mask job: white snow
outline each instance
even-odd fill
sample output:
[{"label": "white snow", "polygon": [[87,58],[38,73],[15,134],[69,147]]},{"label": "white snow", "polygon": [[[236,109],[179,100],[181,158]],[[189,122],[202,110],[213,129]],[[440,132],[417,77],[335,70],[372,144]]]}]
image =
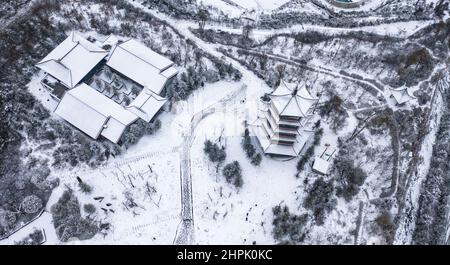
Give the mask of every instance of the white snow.
[{"label": "white snow", "polygon": [[[195,91],[185,100],[173,104],[171,111],[159,116],[163,127],[153,135],[146,136],[122,155],[110,160],[104,166],[94,169],[89,169],[83,166],[67,171],[54,171],[51,176],[61,178],[61,184],[53,193],[47,208],[54,204],[67,186],[73,189],[82,204],[93,203],[97,208],[96,220],[113,224],[107,235],[98,234],[92,240],[68,242],[71,244],[172,244],[181,222],[180,161],[183,156],[181,149],[185,135],[195,128],[192,147],[190,154],[191,161],[195,234],[195,244],[275,244],[272,234],[272,207],[285,203],[294,214],[312,213],[303,208],[302,202],[306,195],[310,184],[320,176],[311,170],[326,171],[330,165],[327,161],[319,161],[310,165],[296,177],[296,159],[281,161],[264,156],[260,166],[252,165],[241,146],[244,122],[256,120],[259,97],[271,90],[263,81],[237,62],[227,58],[244,75],[241,82],[222,81],[207,85]],[[390,140],[385,134],[374,136],[364,131],[361,135],[367,138],[367,144],[359,149],[354,162],[358,165],[363,165],[369,175],[360,191],[350,203],[338,197],[336,208],[329,213],[323,225],[317,226],[312,221],[308,223],[309,234],[306,242],[316,244],[381,242],[379,235],[371,235],[367,232],[379,212],[368,200],[379,197],[381,192],[390,182],[390,166],[382,161],[375,161],[364,152],[372,152],[373,157],[390,156],[392,151]],[[338,138],[353,132],[359,122],[353,112],[379,106],[381,102],[348,79],[343,80],[334,66],[325,66],[332,72],[336,72],[338,82],[328,75],[317,74],[314,85],[332,81],[334,91],[344,99],[344,106],[349,115],[344,128],[336,132],[331,127],[330,121],[322,119],[321,126],[325,132],[319,145],[338,146]],[[317,30],[331,35],[354,31],[362,31],[401,37],[409,36],[433,21],[411,21],[356,28],[333,28],[314,25],[299,25],[275,31],[254,29],[253,34],[259,41],[275,33]],[[152,67],[145,55],[129,56],[124,51],[109,62],[124,71],[139,68],[141,81],[151,88],[164,82],[164,78],[177,72],[167,61],[155,59],[157,67]],[[203,150],[204,141],[208,139],[226,147],[226,163],[238,160],[242,168],[244,185],[240,190],[227,183],[221,173],[222,165],[217,169],[215,164],[209,162]],[[247,11],[256,10],[260,11],[276,9],[288,1],[264,0],[239,1],[201,0],[205,4],[210,4],[228,12],[239,15]],[[217,57],[224,56],[216,50],[220,45],[206,43],[192,34],[188,27],[196,26],[196,22],[177,20],[155,11],[144,8],[132,0],[132,4],[166,21],[188,39],[192,40],[199,48]],[[52,234],[47,243],[58,245],[48,212],[34,222],[32,226],[48,229]],[[46,100],[47,94],[41,90],[38,77],[34,77],[29,85],[32,93],[51,109],[55,102]],[[93,193],[88,195],[81,193],[77,185],[76,175],[95,188]],[[350,233],[355,229],[360,202],[363,207],[363,227],[359,227],[357,242]],[[211,110],[211,114],[200,121],[197,127],[192,127],[192,116],[206,109]],[[426,136],[427,147],[422,150],[425,161],[423,167],[428,167],[433,137]],[[409,242],[408,227],[404,226],[397,241],[402,243]],[[416,183],[407,193],[417,198],[420,181],[412,180]],[[221,25],[207,25],[207,27],[241,33],[240,29],[227,28]],[[314,68],[324,68],[322,62],[313,58],[310,65]],[[228,95],[242,91],[233,100],[221,101]],[[153,72],[163,75],[163,80],[148,73],[151,66]],[[136,207],[127,207],[126,202],[132,197]],[[25,231],[15,234],[14,239],[25,235]],[[282,46],[276,51],[283,55],[286,51]],[[98,196],[105,197],[102,201],[94,200]],[[365,77],[370,76],[361,71],[357,73]],[[305,73],[305,78],[310,78],[313,73]],[[169,67],[167,72],[160,73],[164,67]],[[321,176],[326,180],[330,180],[331,176]],[[322,151],[316,148],[314,156]],[[143,103],[140,97],[135,103]],[[315,87],[315,93],[321,89]],[[131,47],[130,51],[139,49]]]},{"label": "white snow", "polygon": [[205,6],[210,6],[216,8],[221,11],[225,14],[232,17],[238,17],[244,14],[255,12],[268,12],[276,9],[287,3],[292,0],[244,0],[246,1],[238,0],[197,0],[197,4],[198,3]]},{"label": "white snow", "polygon": [[67,86],[71,88],[77,85],[101,60],[107,56],[107,52],[81,37],[77,34],[72,32],[68,37],[36,65],[44,71],[57,78]]},{"label": "white snow", "polygon": [[126,108],[131,112],[132,112],[147,122],[151,122],[150,121],[167,101],[167,100],[154,93],[146,88],[136,97],[136,99]]},{"label": "white snow", "polygon": [[124,42],[118,45],[125,50],[131,53],[148,63],[152,65],[161,71],[173,65],[173,62],[161,55],[155,52],[141,43],[133,39]]},{"label": "white snow", "polygon": [[277,8],[290,1],[291,0],[248,0],[244,1],[236,0],[230,0],[233,2],[249,10],[256,10],[260,9],[265,10],[272,10]]},{"label": "white snow", "polygon": [[43,106],[49,110],[50,110],[51,115],[56,116],[53,112],[56,108],[58,104],[58,102],[51,96],[49,91],[45,88],[43,86],[40,82],[44,78],[45,74],[43,72],[39,72],[39,73],[33,76],[29,84],[27,85],[30,92],[41,102]]},{"label": "white snow", "polygon": [[117,142],[125,129],[129,125],[139,117],[97,91],[93,88],[83,83],[67,92],[56,109],[55,113],[91,137],[96,139],[100,134],[113,142]]},{"label": "white snow", "polygon": [[327,174],[330,166],[330,163],[326,160],[322,158],[318,157],[316,157],[313,164],[313,170],[314,170],[322,174]]},{"label": "white snow", "polygon": [[[156,53],[142,44],[132,39],[131,39],[115,47],[112,54],[108,60],[107,65],[131,79],[141,85],[153,91],[157,94],[159,94],[163,88],[168,78],[174,76],[177,72],[176,68],[172,67],[174,69],[168,68],[173,65],[173,62],[166,58]],[[163,70],[165,74],[160,74]]]}]

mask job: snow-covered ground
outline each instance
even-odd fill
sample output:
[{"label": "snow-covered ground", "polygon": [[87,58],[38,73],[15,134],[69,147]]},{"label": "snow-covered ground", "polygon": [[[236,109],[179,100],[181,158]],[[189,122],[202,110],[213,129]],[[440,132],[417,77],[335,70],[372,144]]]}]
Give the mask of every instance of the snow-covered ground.
[{"label": "snow-covered ground", "polygon": [[250,11],[268,11],[273,10],[289,2],[291,0],[247,0],[243,1],[239,0],[197,0],[198,3],[206,6],[210,6],[215,7],[221,10],[227,14],[236,14],[237,12]]},{"label": "snow-covered ground", "polygon": [[34,75],[31,80],[28,86],[29,91],[42,103],[44,107],[48,109],[52,115],[56,116],[53,112],[56,108],[58,104],[58,102],[52,97],[51,97],[49,92],[43,86],[40,82],[44,78],[45,74],[41,71],[37,73],[39,74]]},{"label": "snow-covered ground", "polygon": [[[252,244],[254,240],[258,244],[273,244],[274,240],[271,234],[272,224],[272,207],[283,202],[291,207],[296,208],[295,203],[297,186],[302,184],[295,176],[295,160],[284,162],[264,157],[260,166],[251,165],[241,146],[243,127],[245,116],[242,109],[238,109],[237,116],[235,112],[213,114],[202,121],[198,128],[192,150],[192,170],[194,199],[195,233],[196,244]],[[206,139],[217,141],[220,137],[226,149],[227,155],[226,164],[235,160],[241,163],[244,185],[239,191],[230,184],[226,183],[220,169],[217,174],[215,165],[208,161],[203,151],[203,145]]]},{"label": "snow-covered ground", "polygon": [[[51,177],[60,179],[61,183],[53,192],[43,215],[0,244],[11,244],[22,239],[36,228],[46,230],[47,244],[59,244],[51,219],[50,208],[67,188],[73,189],[81,204],[93,203],[97,209],[95,220],[112,224],[107,234],[98,234],[90,240],[68,242],[68,244],[173,244],[182,224],[183,195],[181,173],[183,161],[186,157],[182,147],[190,146],[189,158],[191,174],[193,202],[194,244],[276,244],[272,234],[272,208],[277,205],[287,205],[293,214],[299,215],[310,212],[303,207],[302,202],[307,195],[308,188],[320,175],[311,171],[310,163],[296,178],[298,159],[282,160],[264,156],[259,166],[252,165],[246,156],[241,144],[245,121],[252,122],[256,117],[259,98],[270,89],[264,81],[238,62],[226,57],[216,49],[223,45],[207,43],[192,33],[189,27],[197,27],[197,22],[178,20],[156,11],[149,9],[134,1],[129,1],[135,6],[163,20],[205,52],[217,57],[223,57],[243,74],[240,82],[220,81],[196,90],[185,100],[174,103],[171,110],[158,115],[163,127],[154,134],[146,136],[121,155],[109,160],[106,164],[94,169],[82,166],[69,170],[53,170]],[[391,138],[385,133],[378,135],[362,132],[362,136],[366,137],[366,144],[355,149],[355,163],[363,166],[368,176],[359,193],[349,202],[337,197],[337,205],[327,216],[322,226],[309,221],[306,243],[325,244],[384,243],[379,234],[371,234],[367,229],[373,226],[380,210],[369,202],[379,197],[391,182],[391,165],[375,158],[392,155]],[[417,107],[417,102],[413,101],[401,107],[395,106],[395,101],[389,98],[389,90],[376,90],[382,100],[368,93],[350,77],[343,78],[337,65],[326,65],[319,57],[310,59],[308,65],[312,70],[305,71],[302,78],[306,80],[314,79],[312,93],[321,92],[325,83],[333,84],[334,92],[344,100],[343,104],[349,114],[344,127],[336,131],[330,128],[329,120],[322,120],[321,126],[325,132],[315,152],[315,156],[323,152],[326,145],[337,149],[339,138],[351,134],[361,121],[353,114],[359,110],[388,106],[393,109]],[[434,21],[409,21],[356,28],[335,28],[313,25],[299,25],[277,30],[254,29],[252,35],[259,42],[275,34],[303,32],[312,30],[334,35],[355,31],[359,31],[406,38]],[[213,6],[232,16],[239,16],[247,12],[269,12],[287,4],[290,0],[198,0],[197,3]],[[239,160],[243,177],[243,188],[237,189],[226,182],[221,172],[223,165],[218,168],[208,160],[203,150],[205,139],[225,145],[227,156],[224,164]],[[40,73],[32,77],[28,90],[52,112],[57,104],[39,82],[44,74]],[[290,48],[298,44],[290,40],[272,49],[272,57],[279,55],[288,57],[294,62]],[[397,243],[410,242],[409,226],[405,225],[399,232]],[[84,194],[79,190],[77,176],[94,188],[92,194]],[[425,158],[431,157],[434,130],[425,140],[428,145],[422,152]],[[210,23],[205,27],[240,34],[242,30]],[[212,113],[193,126],[193,117],[207,108]],[[412,180],[416,182],[407,193],[414,197],[418,196],[420,181]],[[372,9],[379,5],[374,1],[370,1],[356,10]],[[365,78],[372,78],[371,74],[357,69],[353,72]],[[194,127],[192,144],[186,145],[187,136]],[[227,102],[220,101],[239,91],[243,92]],[[322,53],[327,50],[319,44],[314,47]],[[426,159],[422,165],[424,173],[430,162]],[[367,55],[376,51],[367,47]],[[321,176],[326,180],[332,180],[332,176]],[[357,220],[363,224],[358,227]]]},{"label": "snow-covered ground", "polygon": [[[60,244],[56,237],[51,218],[50,208],[59,198],[65,189],[70,188],[74,190],[82,206],[90,202],[96,206],[97,212],[95,219],[104,223],[112,223],[111,230],[105,235],[99,234],[90,240],[69,242],[69,244],[172,244],[178,227],[180,223],[181,202],[180,191],[180,147],[184,134],[188,132],[192,115],[212,105],[228,95],[242,88],[243,82],[220,81],[196,90],[187,100],[178,102],[173,105],[171,112],[164,112],[159,117],[163,126],[153,135],[145,136],[136,144],[121,155],[109,160],[106,165],[93,169],[82,166],[68,171],[60,170],[52,172],[52,177],[59,178],[61,183],[53,192],[48,204],[47,211],[40,217],[22,230],[0,243],[10,244],[21,239],[31,232],[34,227],[48,231],[47,244]],[[50,110],[54,109],[54,101],[40,83],[43,74],[38,73],[29,84],[29,88],[36,97]],[[79,191],[77,177],[79,177],[85,182],[93,187],[93,193],[87,195]],[[128,208],[123,204],[130,198],[138,205],[133,208]],[[209,131],[214,128],[203,128]]]},{"label": "snow-covered ground", "polygon": [[245,8],[250,10],[254,9],[255,10],[259,9],[266,10],[272,10],[277,8],[290,1],[291,0],[249,0],[245,1],[235,0],[230,0],[241,6]]},{"label": "snow-covered ground", "polygon": [[59,242],[56,235],[55,229],[52,223],[52,217],[48,210],[50,209],[46,209],[41,216],[19,230],[15,233],[9,237],[5,239],[0,241],[0,245],[11,245],[22,240],[32,233],[36,230],[42,230],[45,236],[44,241],[45,239],[44,245],[51,245],[58,244]]}]

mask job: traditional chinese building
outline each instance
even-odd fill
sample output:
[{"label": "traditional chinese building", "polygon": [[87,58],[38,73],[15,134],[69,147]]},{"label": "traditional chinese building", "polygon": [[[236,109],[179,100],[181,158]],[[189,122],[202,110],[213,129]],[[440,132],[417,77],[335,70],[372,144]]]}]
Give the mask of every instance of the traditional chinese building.
[{"label": "traditional chinese building", "polygon": [[284,156],[298,156],[312,132],[304,127],[312,115],[313,106],[318,102],[318,99],[313,97],[305,87],[290,83],[286,83],[282,81],[279,87],[269,94],[262,98],[259,112],[257,120],[252,125],[252,129],[262,148],[264,153],[268,154]]}]

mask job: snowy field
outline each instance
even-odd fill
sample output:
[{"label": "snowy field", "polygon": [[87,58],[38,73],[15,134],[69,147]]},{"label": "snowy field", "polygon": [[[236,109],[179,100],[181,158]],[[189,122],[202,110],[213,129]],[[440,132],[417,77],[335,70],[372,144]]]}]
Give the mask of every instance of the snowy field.
[{"label": "snowy field", "polygon": [[[198,244],[250,244],[254,241],[258,244],[274,244],[271,233],[272,207],[283,202],[295,209],[296,187],[301,183],[295,176],[295,160],[284,162],[267,158],[263,158],[261,165],[257,167],[251,165],[241,146],[242,136],[235,133],[238,132],[243,133],[243,113],[239,113],[237,119],[233,113],[220,113],[209,116],[199,125],[192,152],[192,173],[194,190],[195,218],[195,239]],[[238,160],[242,168],[244,185],[239,191],[230,184],[226,183],[220,172],[216,174],[216,167],[208,161],[203,151],[203,144],[206,139],[217,141],[220,137],[226,149],[227,155],[226,163]]]},{"label": "snowy field", "polygon": [[[60,170],[52,172],[52,177],[60,179],[61,183],[53,192],[45,213],[26,227],[0,244],[11,244],[22,239],[34,229],[44,229],[48,235],[45,244],[61,244],[56,237],[51,218],[50,208],[60,197],[63,191],[69,188],[74,191],[81,205],[89,203],[94,204],[97,209],[95,220],[111,224],[111,230],[106,234],[97,234],[93,239],[82,241],[71,241],[66,244],[172,244],[180,223],[181,202],[180,191],[180,147],[184,136],[189,130],[190,122],[193,115],[209,107],[228,95],[242,88],[243,82],[220,81],[196,90],[187,100],[178,102],[174,104],[171,112],[164,112],[159,117],[163,126],[153,135],[145,136],[135,145],[119,156],[110,160],[103,166],[93,169],[84,166],[75,168],[69,171]],[[39,82],[43,74],[39,74],[33,77],[29,85],[30,91],[50,110],[54,110],[56,102],[49,96],[48,91],[42,88]],[[93,187],[93,192],[87,195],[81,192],[78,187],[77,176]],[[200,153],[193,153],[197,156],[203,153],[203,141],[199,149]],[[127,204],[130,198],[136,205],[131,208]],[[214,129],[202,127],[208,131]]]}]

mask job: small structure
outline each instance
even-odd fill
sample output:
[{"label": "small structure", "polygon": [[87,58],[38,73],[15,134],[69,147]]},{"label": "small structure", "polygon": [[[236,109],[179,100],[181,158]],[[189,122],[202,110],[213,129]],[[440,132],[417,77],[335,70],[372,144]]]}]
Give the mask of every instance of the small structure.
[{"label": "small structure", "polygon": [[316,157],[313,163],[312,169],[316,172],[321,174],[326,175],[328,174],[331,162],[330,161],[337,150],[335,148],[330,154],[330,146],[329,144],[325,144],[325,148],[321,155]]},{"label": "small structure", "polygon": [[317,103],[318,99],[311,96],[305,86],[300,86],[282,81],[278,88],[261,100],[261,107],[257,120],[251,126],[252,130],[266,154],[297,157],[312,134],[311,130],[306,129],[307,122],[312,115],[311,111],[313,105]]},{"label": "small structure", "polygon": [[[36,66],[47,73],[40,83],[50,91],[53,97],[59,101],[55,113],[94,139],[102,136],[115,143],[119,141],[126,128],[140,118],[147,122],[151,121],[164,105],[167,100],[159,95],[169,79],[175,76],[178,72],[172,61],[158,54],[135,40],[129,40],[122,42],[116,36],[110,36],[98,46],[93,43],[72,32],[68,37],[42,60]],[[110,47],[109,52],[99,47]]]},{"label": "small structure", "polygon": [[313,163],[313,165],[312,169],[317,172],[321,174],[326,175],[328,174],[329,166],[330,166],[330,162],[320,157],[316,157]]},{"label": "small structure", "polygon": [[402,87],[400,88],[390,89],[391,93],[391,97],[393,97],[396,101],[397,105],[402,105],[407,102],[411,100],[416,98],[412,93],[408,87]]}]

